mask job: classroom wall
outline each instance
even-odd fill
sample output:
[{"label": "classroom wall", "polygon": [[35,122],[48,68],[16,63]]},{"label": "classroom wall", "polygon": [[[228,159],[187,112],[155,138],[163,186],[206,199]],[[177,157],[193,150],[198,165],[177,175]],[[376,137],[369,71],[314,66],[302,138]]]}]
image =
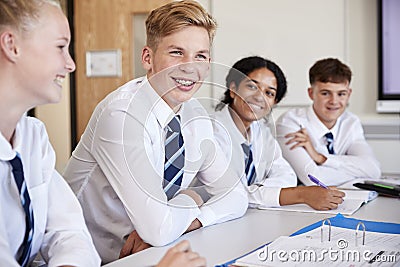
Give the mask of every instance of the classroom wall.
[{"label": "classroom wall", "polygon": [[[396,133],[396,129],[400,129],[400,119],[399,114],[376,114],[375,105],[378,87],[377,8],[376,0],[304,0],[300,1],[284,0],[250,0],[245,2],[228,0],[199,0],[200,3],[214,15],[219,23],[219,27],[213,50],[213,59],[222,64],[231,65],[240,57],[255,54],[269,57],[280,65],[284,64],[286,69],[290,69],[291,63],[299,59],[289,56],[285,57],[285,50],[292,46],[298,51],[310,51],[310,45],[309,34],[315,32],[315,39],[320,37],[319,33],[324,32],[326,23],[323,19],[329,17],[335,18],[335,14],[329,13],[333,10],[341,14],[340,25],[331,25],[330,34],[325,34],[322,41],[330,43],[335,42],[340,38],[340,47],[332,47],[332,55],[336,54],[353,69],[354,75],[352,83],[353,93],[350,103],[349,110],[359,115],[364,125],[377,129],[383,133],[394,130],[394,134],[386,135],[370,135],[369,141],[382,165],[382,170],[387,173],[400,173],[400,166],[397,161],[400,156],[400,135]],[[52,143],[57,153],[57,169],[62,171],[70,155],[70,121],[68,84],[66,83],[63,94],[64,98],[61,103],[37,108],[37,116],[45,122]],[[290,16],[297,19],[300,15],[302,20],[298,25],[314,21],[315,17],[322,18],[320,23],[314,23],[310,29],[298,29],[292,26],[293,31],[300,32],[304,30],[308,31],[306,35],[297,34],[298,41],[286,47],[281,44],[279,53],[275,54],[262,48],[259,44],[270,39],[283,38],[282,36],[270,36],[268,29],[274,28],[277,33],[288,34],[288,24],[297,22],[290,22]],[[295,91],[300,94],[306,93],[307,81],[307,71],[314,58],[297,65],[301,70],[292,69],[288,75],[289,85],[289,91]],[[301,102],[296,103],[295,97],[286,104],[283,100],[282,106],[274,111],[276,117],[292,105],[308,105],[308,98],[300,98]],[[247,32],[241,32],[228,21],[233,18],[243,24],[253,22],[245,28]],[[200,96],[219,98],[219,92],[215,92],[212,88],[206,88],[200,92]],[[262,19],[280,13],[285,14],[284,19],[277,19],[273,23],[263,24]],[[310,11],[316,6],[323,6],[322,2],[329,6],[334,2],[334,8],[324,8],[315,11],[315,16]],[[243,6],[237,8],[232,7],[238,3]],[[297,2],[301,2],[301,8],[297,7]],[[304,9],[307,15],[301,15]],[[325,50],[317,49],[321,54]],[[304,79],[296,82],[292,79]]]}]

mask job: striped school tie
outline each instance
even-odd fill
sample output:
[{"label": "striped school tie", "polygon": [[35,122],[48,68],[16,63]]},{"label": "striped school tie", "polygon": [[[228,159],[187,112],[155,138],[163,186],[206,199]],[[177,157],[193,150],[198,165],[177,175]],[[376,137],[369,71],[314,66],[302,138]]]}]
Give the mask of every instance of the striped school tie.
[{"label": "striped school tie", "polygon": [[18,154],[17,154],[15,158],[9,161],[12,167],[12,172],[17,186],[19,191],[21,203],[23,208],[25,212],[25,218],[26,226],[24,238],[23,243],[21,244],[17,255],[19,255],[18,262],[21,266],[27,266],[29,262],[30,255],[32,247],[32,241],[34,230],[34,220],[31,202],[24,177],[22,162]]},{"label": "striped school tie", "polygon": [[248,186],[249,186],[255,182],[256,175],[255,170],[255,168],[253,160],[253,156],[252,152],[251,145],[250,146],[244,143],[242,143],[242,148],[245,154],[245,172]]},{"label": "striped school tie", "polygon": [[324,135],[326,140],[327,146],[326,144],[329,154],[335,154],[333,144],[334,140],[333,138],[333,134],[330,132],[329,132]]},{"label": "striped school tie", "polygon": [[164,191],[166,194],[169,201],[179,189],[181,184],[184,171],[185,151],[184,142],[183,137],[181,133],[180,121],[180,117],[178,116],[173,117],[167,126],[167,132],[165,144],[165,152],[164,175],[164,181],[163,183]]}]

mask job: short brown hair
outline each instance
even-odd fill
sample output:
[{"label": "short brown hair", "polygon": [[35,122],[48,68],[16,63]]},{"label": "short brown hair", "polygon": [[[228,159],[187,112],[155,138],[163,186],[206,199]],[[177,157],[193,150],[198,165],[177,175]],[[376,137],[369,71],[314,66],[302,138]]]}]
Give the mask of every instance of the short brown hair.
[{"label": "short brown hair", "polygon": [[198,2],[187,0],[182,1],[176,1],[169,3],[151,11],[146,21],[147,44],[151,49],[156,49],[160,40],[160,39],[181,29],[188,26],[197,26],[205,28],[209,34],[210,43],[212,43],[215,33],[217,25],[213,17],[205,11],[205,10]]},{"label": "short brown hair", "polygon": [[339,60],[335,58],[325,58],[327,59],[322,59],[318,61],[310,68],[309,73],[309,79],[311,86],[316,82],[320,82],[325,83],[329,82],[336,83],[343,83],[347,82],[350,84],[352,76],[352,72],[350,68]]}]

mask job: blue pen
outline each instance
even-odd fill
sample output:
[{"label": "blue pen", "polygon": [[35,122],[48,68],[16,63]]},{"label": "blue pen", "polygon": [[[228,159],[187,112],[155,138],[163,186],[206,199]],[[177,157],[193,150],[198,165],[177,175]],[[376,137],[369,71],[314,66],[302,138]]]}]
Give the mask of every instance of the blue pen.
[{"label": "blue pen", "polygon": [[309,179],[314,183],[319,186],[326,189],[330,189],[328,187],[315,177],[310,174],[308,174]]}]

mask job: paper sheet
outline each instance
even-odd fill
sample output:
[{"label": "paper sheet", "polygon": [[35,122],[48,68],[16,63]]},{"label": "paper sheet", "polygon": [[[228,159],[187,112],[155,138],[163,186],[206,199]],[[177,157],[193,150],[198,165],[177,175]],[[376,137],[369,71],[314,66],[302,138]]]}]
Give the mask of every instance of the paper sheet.
[{"label": "paper sheet", "polygon": [[351,215],[360,208],[363,204],[375,199],[378,195],[375,191],[355,190],[342,190],[346,195],[342,204],[339,205],[337,209],[324,211],[315,210],[306,204],[301,204],[287,205],[279,207],[267,207],[259,206],[258,209],[274,210],[291,211],[304,212],[321,213],[336,214],[340,213],[344,215]]}]

